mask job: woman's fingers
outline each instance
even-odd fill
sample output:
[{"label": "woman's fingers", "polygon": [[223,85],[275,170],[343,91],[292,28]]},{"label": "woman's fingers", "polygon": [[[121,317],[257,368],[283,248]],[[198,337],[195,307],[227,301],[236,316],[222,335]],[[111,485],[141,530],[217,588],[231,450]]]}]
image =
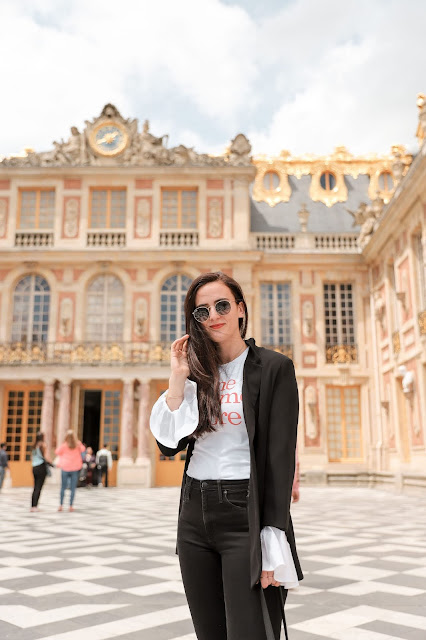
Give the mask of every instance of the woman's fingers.
[{"label": "woman's fingers", "polygon": [[260,580],[261,584],[264,589],[274,582],[274,572],[272,571],[262,571],[261,574]]},{"label": "woman's fingers", "polygon": [[178,339],[173,342],[171,346],[172,351],[182,350],[187,341],[190,335],[186,334],[185,335]]}]

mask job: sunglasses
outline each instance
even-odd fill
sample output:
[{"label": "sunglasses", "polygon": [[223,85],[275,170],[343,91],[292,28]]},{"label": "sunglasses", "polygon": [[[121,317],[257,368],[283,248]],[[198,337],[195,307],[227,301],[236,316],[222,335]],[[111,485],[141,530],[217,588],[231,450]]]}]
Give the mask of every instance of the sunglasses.
[{"label": "sunglasses", "polygon": [[[204,323],[209,319],[210,313],[210,306],[200,306],[195,308],[192,314],[197,322]],[[226,315],[230,312],[231,308],[231,301],[223,299],[218,301],[213,305],[216,311],[220,316]]]}]

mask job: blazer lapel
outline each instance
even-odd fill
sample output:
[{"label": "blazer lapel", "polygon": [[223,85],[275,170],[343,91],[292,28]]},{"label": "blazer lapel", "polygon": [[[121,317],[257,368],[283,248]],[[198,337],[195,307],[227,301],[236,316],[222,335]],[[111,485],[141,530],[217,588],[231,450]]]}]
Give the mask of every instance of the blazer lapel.
[{"label": "blazer lapel", "polygon": [[244,416],[249,439],[251,444],[254,438],[256,425],[256,405],[260,391],[260,387],[262,367],[260,359],[256,351],[255,341],[252,338],[246,341],[249,347],[249,351],[245,363],[243,373],[243,382],[242,391]]}]

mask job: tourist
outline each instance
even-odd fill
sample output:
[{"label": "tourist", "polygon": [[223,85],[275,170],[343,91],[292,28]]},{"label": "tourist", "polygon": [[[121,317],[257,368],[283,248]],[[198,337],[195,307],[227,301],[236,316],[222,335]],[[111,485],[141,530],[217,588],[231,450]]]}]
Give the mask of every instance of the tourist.
[{"label": "tourist", "polygon": [[96,461],[98,476],[97,481],[98,485],[108,487],[108,472],[112,469],[113,463],[112,455],[108,444],[104,444],[102,448],[97,452],[96,457]]},{"label": "tourist", "polygon": [[69,430],[66,435],[64,443],[57,448],[55,453],[59,458],[58,465],[61,469],[60,505],[57,511],[62,511],[64,501],[65,491],[69,486],[70,492],[70,496],[69,511],[74,511],[73,504],[80,471],[82,467],[82,454],[86,448],[76,437],[73,430]]},{"label": "tourist", "polygon": [[272,350],[257,347],[253,339],[244,340],[247,327],[247,308],[241,288],[235,280],[220,272],[199,275],[192,283],[185,298],[186,335],[174,341],[171,347],[171,371],[168,390],[155,402],[150,419],[151,429],[163,454],[169,458],[188,447],[182,488],[177,537],[177,548],[185,591],[198,640],[270,640],[279,639],[282,619],[286,632],[284,605],[288,589],[297,587],[303,576],[297,555],[290,511],[290,505],[294,472],[298,414],[298,395],[293,363],[289,358]]},{"label": "tourist", "polygon": [[42,488],[46,479],[47,475],[50,475],[50,466],[53,466],[48,454],[43,432],[37,432],[33,446],[31,456],[32,467],[34,482],[34,486],[31,501],[31,512],[39,511],[38,504]]},{"label": "tourist", "polygon": [[9,470],[9,468],[7,450],[7,443],[3,442],[0,446],[0,491],[2,488],[6,472],[6,470]]}]

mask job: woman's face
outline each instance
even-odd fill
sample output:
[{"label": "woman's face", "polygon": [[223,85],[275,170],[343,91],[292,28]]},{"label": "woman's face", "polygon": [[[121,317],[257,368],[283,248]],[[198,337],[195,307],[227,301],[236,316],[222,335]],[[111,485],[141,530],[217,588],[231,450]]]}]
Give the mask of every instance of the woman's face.
[{"label": "woman's face", "polygon": [[[233,292],[221,281],[214,281],[203,286],[196,292],[195,306],[206,306],[210,308],[209,318],[202,324],[211,339],[218,344],[232,340],[241,340],[239,328],[239,318],[244,318],[244,310],[243,303],[236,303]],[[218,314],[215,308],[215,303],[220,300],[227,300],[231,303],[231,308],[229,313],[225,315]]]}]

